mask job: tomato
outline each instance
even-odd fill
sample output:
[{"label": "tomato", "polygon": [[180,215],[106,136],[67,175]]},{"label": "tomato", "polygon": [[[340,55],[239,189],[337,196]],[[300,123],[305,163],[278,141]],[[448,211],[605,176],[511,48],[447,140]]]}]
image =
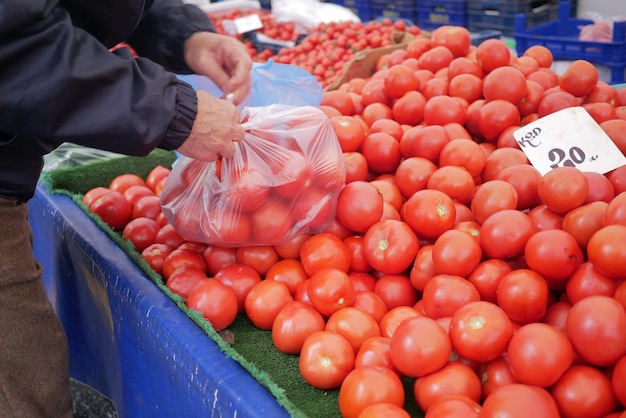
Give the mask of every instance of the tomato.
[{"label": "tomato", "polygon": [[391,134],[384,132],[372,132],[363,139],[360,151],[366,159],[368,168],[375,173],[386,173],[395,171],[401,159],[400,143]]},{"label": "tomato", "polygon": [[480,175],[485,165],[486,157],[476,142],[470,139],[461,138],[452,139],[442,147],[439,157],[439,167],[450,166],[462,167],[474,178]]},{"label": "tomato", "polygon": [[555,383],[571,365],[574,357],[574,352],[570,342],[565,334],[551,325],[540,323],[533,323],[524,325],[516,330],[510,341],[507,352],[509,364],[516,379],[521,383],[547,388]]},{"label": "tomato", "polygon": [[621,192],[616,196],[609,202],[605,212],[602,220],[604,226],[616,224],[626,225],[626,192]]},{"label": "tomato", "polygon": [[361,114],[364,121],[368,126],[372,126],[377,120],[386,119],[392,119],[393,115],[391,107],[387,104],[383,103],[373,103],[366,105]]},{"label": "tomato", "polygon": [[577,268],[567,281],[565,290],[568,299],[571,303],[575,303],[586,297],[596,295],[614,296],[618,286],[618,282],[611,278],[599,272],[595,266],[589,262],[585,262]]},{"label": "tomato", "polygon": [[372,290],[359,290],[355,292],[355,298],[352,306],[370,314],[378,324],[389,310],[383,298]]},{"label": "tomato", "polygon": [[444,95],[439,95],[428,99],[424,108],[424,122],[428,125],[444,125],[448,123],[458,123],[462,125],[465,123],[466,117],[465,109],[458,100],[452,97]]},{"label": "tomato", "polygon": [[316,271],[316,272],[310,276],[307,292],[313,306],[326,317],[330,317],[332,314],[341,309],[353,305],[355,294],[354,286],[349,276],[343,271],[333,267],[326,267]]},{"label": "tomato", "polygon": [[162,267],[163,276],[166,280],[172,272],[183,266],[190,266],[202,271],[206,271],[206,265],[202,255],[195,251],[187,249],[179,249],[175,249],[164,259]]},{"label": "tomato", "polygon": [[382,367],[390,369],[397,372],[391,360],[390,353],[390,338],[379,335],[366,339],[361,345],[355,357],[355,367],[360,367],[368,365],[376,367]]},{"label": "tomato", "polygon": [[490,302],[476,300],[458,308],[452,316],[450,324],[449,333],[453,348],[463,357],[473,361],[487,362],[500,356],[506,349],[513,334],[513,325],[504,310]]},{"label": "tomato", "polygon": [[476,221],[480,224],[484,223],[489,216],[497,212],[507,209],[516,209],[519,201],[517,190],[509,183],[503,180],[487,180],[478,186],[470,203],[470,207]]},{"label": "tomato", "polygon": [[553,229],[562,229],[562,225],[564,216],[552,210],[543,204],[538,204],[540,205],[536,206],[529,211],[528,210],[528,215],[532,222],[535,226],[538,231]]},{"label": "tomato", "polygon": [[465,277],[480,263],[482,256],[482,251],[480,245],[476,239],[466,232],[454,229],[452,229],[442,233],[435,241],[433,245],[432,255],[435,269],[439,274],[446,274]]},{"label": "tomato", "polygon": [[93,188],[89,190],[84,194],[82,199],[82,203],[89,208],[93,202],[103,195],[108,193],[112,190],[106,187],[99,186]]},{"label": "tomato", "polygon": [[501,279],[497,289],[497,303],[507,314],[512,321],[524,324],[540,321],[546,311],[548,303],[548,296],[549,290],[546,281],[537,273],[528,269],[516,269],[504,275]]},{"label": "tomato", "polygon": [[133,208],[137,201],[143,197],[148,196],[155,196],[154,192],[150,188],[146,186],[140,185],[134,185],[126,189],[123,194],[124,197]]},{"label": "tomato", "polygon": [[410,157],[405,159],[399,164],[395,174],[397,186],[404,197],[407,198],[411,197],[416,192],[426,188],[428,180],[437,167],[432,161],[422,157]]},{"label": "tomato", "polygon": [[367,181],[354,181],[347,184],[340,192],[337,199],[337,216],[340,222],[352,231],[359,232],[365,232],[371,225],[380,220],[383,212],[383,198],[376,187]]},{"label": "tomato", "polygon": [[350,97],[347,92],[343,92],[338,90],[333,90],[331,91],[325,91],[322,96],[321,100],[320,105],[333,107],[339,111],[342,115],[351,116],[354,112],[354,105]]},{"label": "tomato", "polygon": [[585,96],[591,92],[598,82],[599,76],[597,68],[591,63],[585,60],[573,60],[559,78],[559,86],[577,97],[581,97]]},{"label": "tomato", "polygon": [[281,352],[287,354],[299,354],[306,338],[315,332],[323,331],[325,327],[325,321],[321,314],[310,305],[304,302],[298,301],[292,301],[283,307],[274,320],[272,327],[272,340],[276,348]]},{"label": "tomato", "polygon": [[392,403],[386,402],[381,402],[370,405],[366,407],[359,413],[358,418],[410,418],[410,414],[400,406]]},{"label": "tomato", "polygon": [[486,74],[492,71],[496,68],[509,65],[511,60],[511,52],[505,42],[499,39],[487,39],[478,46],[476,50],[476,58],[485,73]]},{"label": "tomato", "polygon": [[132,208],[124,198],[121,192],[113,190],[102,195],[93,201],[89,207],[89,211],[99,216],[111,229],[121,231],[124,227],[132,218]]},{"label": "tomato", "polygon": [[257,243],[261,243],[264,245],[271,245],[282,242],[286,239],[291,238],[290,232],[293,226],[293,221],[289,206],[280,200],[269,198],[259,207],[250,214],[250,219],[251,223],[250,228],[250,240]]},{"label": "tomato", "polygon": [[371,184],[375,185],[379,192],[383,197],[384,202],[386,202],[393,206],[396,210],[400,210],[401,207],[405,199],[404,198],[397,184],[397,181],[394,174],[390,181],[380,178],[370,181]]},{"label": "tomato", "polygon": [[141,217],[156,219],[158,215],[162,212],[160,198],[155,195],[147,195],[137,200],[132,208],[132,215],[131,215],[133,219]]},{"label": "tomato", "polygon": [[383,220],[375,223],[367,229],[363,239],[363,253],[368,264],[373,268],[383,273],[390,274],[396,274],[404,272],[411,264],[414,260],[419,248],[419,243],[416,235],[409,225],[402,221],[392,220]]},{"label": "tomato", "polygon": [[399,123],[404,125],[415,126],[423,122],[424,109],[426,104],[426,99],[422,93],[418,91],[409,91],[394,102],[391,109],[393,119]]},{"label": "tomato", "polygon": [[199,283],[208,277],[205,272],[194,267],[188,266],[183,266],[172,272],[169,276],[165,284],[169,288],[171,292],[178,295],[184,299],[187,299],[190,291],[192,289]]},{"label": "tomato", "polygon": [[426,282],[422,296],[425,313],[431,318],[436,319],[451,316],[462,306],[473,301],[479,301],[480,295],[473,285],[462,277],[448,274],[438,274]]},{"label": "tomato", "polygon": [[130,241],[136,251],[141,252],[151,244],[155,243],[155,238],[160,228],[157,222],[153,219],[145,217],[139,217],[133,219],[125,225],[122,231],[122,238],[127,241]]},{"label": "tomato", "polygon": [[290,302],[294,300],[285,284],[281,282],[269,280],[264,280],[259,282],[249,289],[244,301],[244,307],[247,316],[256,327],[263,330],[271,330],[275,319],[280,311]]},{"label": "tomato", "polygon": [[574,365],[563,373],[560,379],[550,388],[550,392],[555,400],[560,412],[561,416],[565,418],[582,416],[592,418],[601,418],[614,411],[617,405],[617,401],[611,387],[611,381],[603,372],[596,368],[586,365]]},{"label": "tomato", "polygon": [[413,157],[420,157],[425,158],[438,165],[438,160],[442,149],[451,139],[443,126],[436,125],[422,126],[418,125],[407,129],[400,141],[401,150],[402,156],[406,158]]},{"label": "tomato", "polygon": [[566,231],[558,229],[551,229],[553,230],[538,231],[529,238],[526,244],[524,254],[526,263],[531,269],[540,274],[546,279],[555,280],[567,280],[584,261],[583,252],[574,237]]},{"label": "tomato", "polygon": [[367,161],[363,155],[359,152],[344,152],[344,158],[346,166],[346,184],[348,184],[358,180],[359,181],[364,181],[367,179],[368,173]]},{"label": "tomato", "polygon": [[238,313],[245,313],[245,300],[247,295],[251,288],[261,281],[261,278],[257,271],[251,267],[244,264],[231,264],[220,269],[214,276],[214,278],[233,289],[237,298],[238,308]]},{"label": "tomato", "polygon": [[136,174],[130,173],[126,173],[117,176],[110,182],[108,187],[110,190],[120,192],[118,193],[123,194],[125,190],[134,185],[139,185],[146,186],[145,181],[141,177]]},{"label": "tomato", "polygon": [[485,102],[480,108],[478,112],[478,119],[477,121],[479,134],[487,141],[496,141],[499,135],[511,126],[516,126],[520,125],[521,117],[518,109],[515,104],[503,99],[493,99],[495,100]]},{"label": "tomato", "polygon": [[445,329],[433,319],[421,316],[417,316],[403,320],[391,335],[390,352],[392,362],[399,372],[406,376],[415,377],[427,375],[440,369],[447,363],[452,350],[450,339]]},{"label": "tomato", "polygon": [[607,178],[609,179],[614,188],[614,191],[616,195],[626,191],[626,165],[621,166],[621,167],[606,173]]},{"label": "tomato", "polygon": [[626,155],[626,137],[624,129],[626,128],[626,120],[616,118],[616,119],[605,121],[599,124],[604,131],[611,139],[622,153]]},{"label": "tomato", "polygon": [[157,165],[149,172],[145,180],[145,185],[149,188],[154,192],[156,192],[158,184],[168,177],[171,172],[171,169],[161,165]]},{"label": "tomato", "polygon": [[489,257],[506,260],[510,259],[523,255],[526,244],[532,235],[536,233],[536,228],[527,214],[513,209],[504,209],[490,215],[482,224],[480,230],[480,243],[484,254]]},{"label": "tomato", "polygon": [[333,267],[347,273],[350,267],[350,251],[346,244],[336,235],[329,233],[312,234],[302,245],[300,251],[300,259],[303,267],[306,273],[309,277],[321,269],[328,267]]},{"label": "tomato", "polygon": [[529,164],[518,164],[502,168],[495,175],[494,179],[505,181],[513,186],[517,194],[517,204],[515,208],[519,210],[525,210],[535,207],[540,201],[537,189],[538,184],[541,178],[541,174],[536,168]]},{"label": "tomato", "polygon": [[575,208],[580,206],[585,202],[588,192],[588,184],[587,179],[581,171],[573,167],[564,166],[555,168],[544,175],[538,184],[537,191],[542,202],[555,212],[563,214]]},{"label": "tomato", "polygon": [[358,151],[365,136],[365,131],[363,126],[357,119],[352,116],[346,116],[342,115],[331,118],[330,120],[342,150],[344,152]]},{"label": "tomato", "polygon": [[537,114],[539,118],[543,117],[563,109],[578,106],[579,103],[576,97],[570,93],[565,91],[558,91],[544,96],[540,101],[537,110]]},{"label": "tomato", "polygon": [[231,325],[237,314],[237,299],[233,290],[216,279],[208,278],[203,280],[190,290],[185,304],[191,309],[196,310],[201,312],[204,318],[208,320],[216,331],[224,329]]},{"label": "tomato", "polygon": [[626,335],[623,331],[626,326],[626,311],[620,303],[611,297],[598,295],[587,297],[573,304],[568,316],[566,326],[567,334],[574,348],[581,358],[590,364],[601,367],[614,365],[620,358],[626,354]]},{"label": "tomato", "polygon": [[508,418],[526,418],[532,416],[546,418],[559,418],[560,416],[556,403],[548,391],[539,387],[517,383],[504,386],[498,388],[485,399],[481,413],[481,418],[494,418],[506,416]]},{"label": "tomato", "polygon": [[456,210],[454,203],[450,197],[441,191],[436,190],[424,189],[416,192],[404,203],[401,209],[401,214],[405,222],[415,231],[419,238],[431,239],[436,238],[444,232],[452,228],[455,222]]},{"label": "tomato", "polygon": [[495,149],[487,155],[484,169],[482,173],[482,179],[484,182],[495,179],[497,174],[504,168],[520,164],[530,164],[530,163],[527,157],[521,149],[505,147],[506,148],[499,148]]},{"label": "tomato", "polygon": [[612,371],[611,378],[611,383],[613,391],[617,399],[622,406],[626,405],[626,386],[623,384],[626,380],[626,355],[616,362]]},{"label": "tomato", "polygon": [[384,274],[377,279],[374,288],[374,292],[382,298],[387,308],[392,309],[401,306],[412,306],[418,301],[418,294],[412,285],[408,276],[401,274]]},{"label": "tomato", "polygon": [[425,316],[411,306],[399,306],[389,310],[380,321],[379,325],[381,332],[381,336],[391,338],[395,332],[397,328],[406,318]]},{"label": "tomato", "polygon": [[416,91],[419,86],[419,80],[412,69],[405,65],[397,65],[389,68],[384,77],[384,86],[383,88],[385,93],[389,98],[396,99],[401,97],[406,93],[410,91]]},{"label": "tomato", "polygon": [[370,338],[380,336],[380,330],[378,324],[372,315],[363,310],[353,307],[346,307],[336,311],[330,316],[326,322],[325,330],[337,333],[345,337],[353,348],[356,355],[365,341]]},{"label": "tomato", "polygon": [[488,101],[499,100],[497,99],[505,100],[516,106],[520,104],[526,95],[527,89],[527,83],[524,74],[517,68],[510,66],[501,66],[493,70],[486,75],[483,80],[483,96]]},{"label": "tomato", "polygon": [[452,61],[455,58],[452,52],[444,46],[434,46],[426,51],[424,51],[418,59],[419,64],[419,68],[428,70],[435,73],[439,70],[448,66]]},{"label": "tomato", "polygon": [[369,406],[381,403],[390,403],[400,407],[404,405],[405,396],[403,384],[399,376],[391,370],[383,367],[366,366],[362,366],[351,371],[346,377],[339,390],[339,409],[342,417],[347,418],[358,418],[363,410]]},{"label": "tomato", "polygon": [[302,244],[306,241],[311,234],[304,233],[295,236],[288,240],[278,244],[275,244],[274,247],[280,258],[287,259],[300,259],[300,248]]},{"label": "tomato", "polygon": [[168,223],[160,227],[155,237],[155,242],[165,244],[173,248],[177,248],[184,243],[187,242],[174,227],[172,224]]},{"label": "tomato", "polygon": [[210,245],[202,252],[202,256],[205,262],[207,273],[210,277],[214,276],[221,269],[226,266],[237,263],[236,256],[236,248],[217,246],[219,245]]},{"label": "tomato", "polygon": [[162,270],[163,262],[169,253],[173,252],[173,248],[165,244],[155,243],[145,248],[141,253],[141,256],[156,273],[162,275]]},{"label": "tomato", "polygon": [[448,396],[458,395],[467,397],[475,402],[479,402],[481,395],[481,383],[475,372],[467,365],[457,362],[449,362],[440,369],[428,375],[418,377],[415,381],[413,390],[415,395],[416,401],[421,410],[428,413],[433,404]]},{"label": "tomato", "polygon": [[602,273],[610,277],[617,278],[626,278],[626,225],[614,224],[605,226],[594,233],[589,240],[587,247],[588,260]]},{"label": "tomato", "polygon": [[538,63],[540,67],[545,68],[550,68],[553,61],[553,57],[552,52],[548,48],[543,45],[533,45],[524,51],[523,56],[527,56],[533,58]]},{"label": "tomato", "polygon": [[317,331],[308,336],[302,346],[299,358],[299,370],[304,380],[310,385],[319,389],[334,389],[340,387],[347,375],[353,370],[354,366],[355,355],[352,347],[348,341],[342,336],[336,333],[325,331]]},{"label": "tomato", "polygon": [[434,401],[424,416],[426,418],[478,418],[480,414],[481,408],[480,404],[466,396],[462,395],[448,395]]},{"label": "tomato", "polygon": [[446,25],[441,25],[432,31],[430,35],[431,46],[443,46],[450,50],[455,58],[458,57],[462,57],[466,56],[470,49],[471,43],[471,39],[470,32],[465,28],[460,26]]},{"label": "tomato", "polygon": [[427,188],[444,192],[446,194],[456,202],[463,204],[469,204],[474,193],[475,187],[475,182],[472,176],[465,168],[450,165],[439,167],[430,177],[427,184]]},{"label": "tomato", "polygon": [[506,261],[498,259],[487,259],[478,264],[474,270],[467,275],[466,279],[475,286],[481,296],[481,300],[493,303],[497,303],[496,294],[497,286],[504,275],[512,271],[512,268]]},{"label": "tomato", "polygon": [[265,275],[265,280],[274,280],[282,282],[286,284],[293,297],[297,288],[300,283],[308,278],[308,277],[301,263],[298,259],[283,259],[278,261],[270,267]]},{"label": "tomato", "polygon": [[481,379],[481,398],[483,401],[492,393],[497,389],[503,386],[516,383],[519,383],[512,373],[505,353],[489,361],[482,363],[479,368],[478,374]]}]

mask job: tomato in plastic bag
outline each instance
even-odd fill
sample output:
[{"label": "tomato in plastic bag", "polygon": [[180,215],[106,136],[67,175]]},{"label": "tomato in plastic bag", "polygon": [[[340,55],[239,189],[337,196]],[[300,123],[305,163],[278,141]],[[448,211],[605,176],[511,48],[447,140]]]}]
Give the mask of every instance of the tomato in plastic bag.
[{"label": "tomato in plastic bag", "polygon": [[244,140],[235,144],[237,148],[234,156],[209,163],[195,160],[182,156],[174,165],[161,193],[162,210],[169,221],[186,240],[224,246],[273,245],[285,242],[303,233],[320,233],[335,215],[337,195],[345,184],[346,169],[343,154],[329,119],[318,107],[275,104],[267,106],[247,107],[242,110],[246,132]]}]

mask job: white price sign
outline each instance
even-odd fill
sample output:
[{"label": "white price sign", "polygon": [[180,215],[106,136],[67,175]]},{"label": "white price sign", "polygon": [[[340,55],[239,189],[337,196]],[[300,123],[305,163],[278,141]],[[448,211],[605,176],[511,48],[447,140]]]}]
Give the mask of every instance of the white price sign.
[{"label": "white price sign", "polygon": [[263,28],[263,24],[259,15],[255,13],[251,14],[240,18],[234,19],[234,24],[236,31],[236,33],[241,34],[257,30]]},{"label": "white price sign", "polygon": [[583,107],[579,106],[564,109],[541,118],[517,130],[513,134],[521,149],[526,155],[533,166],[543,175],[555,168],[562,166],[573,166],[582,171],[597,172],[603,174],[626,164],[626,158],[600,126]]}]

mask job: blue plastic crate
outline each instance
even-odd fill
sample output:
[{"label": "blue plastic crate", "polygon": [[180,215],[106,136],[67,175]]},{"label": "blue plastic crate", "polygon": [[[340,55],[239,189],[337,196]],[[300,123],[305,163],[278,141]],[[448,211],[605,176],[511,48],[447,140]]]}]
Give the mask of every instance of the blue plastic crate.
[{"label": "blue plastic crate", "polygon": [[570,3],[565,0],[559,3],[558,19],[542,24],[534,26],[528,26],[526,17],[522,13],[516,16],[514,37],[518,54],[522,54],[525,50],[534,45],[541,45],[547,47],[552,53],[555,60],[575,60],[582,59],[609,67],[611,71],[611,84],[623,83],[625,79],[624,72],[626,65],[626,21],[613,22],[613,41],[609,42],[582,41],[578,39],[582,27],[594,23],[590,20],[571,18]]},{"label": "blue plastic crate", "polygon": [[339,5],[343,6],[347,8],[357,15],[363,22],[368,21],[373,19],[371,12],[370,2],[366,0],[334,0],[333,3]]},{"label": "blue plastic crate", "polygon": [[379,18],[379,17],[407,19],[413,22],[417,22],[418,13],[417,10],[417,1],[395,1],[373,0],[370,3],[370,7],[371,19]]},{"label": "blue plastic crate", "polygon": [[423,0],[418,3],[417,9],[418,11],[418,26],[423,29],[431,30],[444,25],[462,26],[467,27],[467,0]]},{"label": "blue plastic crate", "polygon": [[495,30],[484,30],[477,33],[471,33],[471,41],[472,45],[477,46],[484,41],[488,39],[500,39],[502,35],[502,32]]},{"label": "blue plastic crate", "polygon": [[508,0],[468,0],[468,30],[475,32],[479,32],[486,29],[492,29],[501,31],[504,35],[513,35],[515,24],[515,18],[517,14],[522,13],[526,16],[526,21],[529,26],[534,26],[539,24],[548,22],[556,18],[558,13],[558,0],[518,0],[514,1]]}]

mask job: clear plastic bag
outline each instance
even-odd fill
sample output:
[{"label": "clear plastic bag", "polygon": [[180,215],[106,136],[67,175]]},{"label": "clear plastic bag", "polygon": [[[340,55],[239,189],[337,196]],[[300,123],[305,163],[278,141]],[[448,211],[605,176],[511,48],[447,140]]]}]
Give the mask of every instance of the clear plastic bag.
[{"label": "clear plastic bag", "polygon": [[243,108],[245,139],[236,145],[235,156],[208,163],[195,160],[182,156],[174,166],[165,184],[161,195],[162,209],[168,220],[186,240],[223,246],[276,245],[291,239],[300,234],[321,232],[335,215],[337,196],[345,183],[346,169],[343,155],[330,121],[324,112],[316,107],[275,104],[267,106]]}]

